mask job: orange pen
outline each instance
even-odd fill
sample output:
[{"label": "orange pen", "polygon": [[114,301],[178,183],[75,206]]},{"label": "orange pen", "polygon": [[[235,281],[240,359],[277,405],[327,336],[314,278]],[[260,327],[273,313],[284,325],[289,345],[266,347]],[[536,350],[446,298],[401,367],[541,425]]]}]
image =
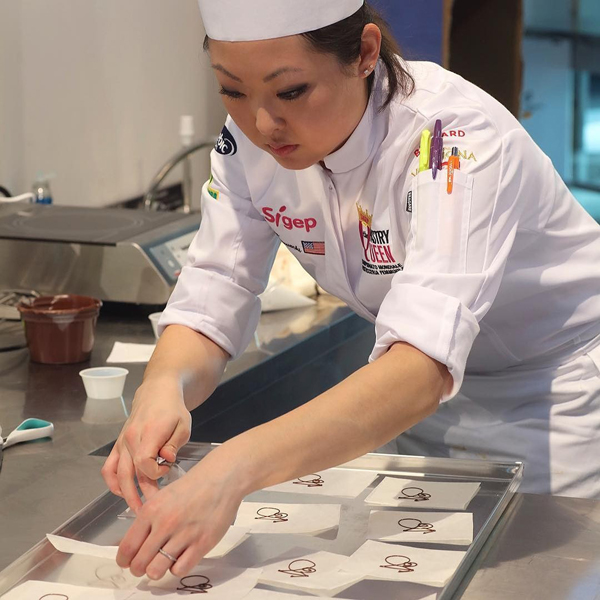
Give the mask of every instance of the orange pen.
[{"label": "orange pen", "polygon": [[459,152],[457,147],[453,147],[451,155],[448,160],[447,173],[447,193],[451,194],[453,190],[454,174],[454,169],[459,170],[460,168]]}]

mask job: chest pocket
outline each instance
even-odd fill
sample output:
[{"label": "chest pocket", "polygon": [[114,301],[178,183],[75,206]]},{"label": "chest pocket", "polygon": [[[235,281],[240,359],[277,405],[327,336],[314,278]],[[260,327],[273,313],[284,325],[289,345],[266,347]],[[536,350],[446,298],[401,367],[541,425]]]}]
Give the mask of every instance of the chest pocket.
[{"label": "chest pocket", "polygon": [[467,253],[472,203],[473,176],[455,170],[452,194],[447,193],[447,171],[439,171],[435,181],[430,170],[419,172],[411,187],[412,205],[412,215],[407,250],[406,268],[417,268],[423,272],[466,273]]}]

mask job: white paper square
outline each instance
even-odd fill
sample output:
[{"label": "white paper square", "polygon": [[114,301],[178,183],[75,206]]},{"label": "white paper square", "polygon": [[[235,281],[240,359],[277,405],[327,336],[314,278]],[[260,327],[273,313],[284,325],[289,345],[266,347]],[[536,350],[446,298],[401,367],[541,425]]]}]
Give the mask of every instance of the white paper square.
[{"label": "white paper square", "polygon": [[55,548],[61,552],[66,553],[116,560],[118,550],[118,546],[104,546],[55,535],[47,533],[46,537]]},{"label": "white paper square", "polygon": [[365,503],[373,505],[412,508],[420,510],[438,509],[447,510],[465,510],[470,502],[477,493],[480,487],[478,482],[471,483],[453,482],[432,482],[424,480],[413,480],[390,477],[385,477],[383,481],[373,490],[365,500]]},{"label": "white paper square", "polygon": [[259,578],[259,582],[270,586],[328,596],[333,596],[364,579],[362,574],[353,574],[339,571],[339,566],[347,560],[347,556],[322,551],[313,553],[309,550],[304,552],[294,551],[286,553],[285,557],[262,565],[262,572]]},{"label": "white paper square", "polygon": [[136,344],[124,342],[115,342],[111,351],[106,360],[107,363],[143,363],[149,361],[156,347],[156,344]]},{"label": "white paper square", "polygon": [[212,566],[204,568],[200,566],[193,569],[191,573],[185,577],[176,577],[169,573],[158,581],[150,581],[139,585],[138,589],[145,591],[160,589],[175,593],[180,592],[177,597],[204,593],[213,600],[239,600],[245,597],[257,584],[261,569],[241,569]]},{"label": "white paper square", "polygon": [[240,527],[249,527],[251,533],[311,534],[316,535],[339,526],[341,506],[336,504],[286,504],[269,501],[264,503],[250,502],[243,502],[240,506],[234,525]]},{"label": "white paper square", "polygon": [[[246,600],[298,600],[299,596],[295,594],[288,594],[290,593],[255,588],[243,599]],[[314,600],[317,598],[328,598],[325,596],[313,596],[310,600]]]},{"label": "white paper square", "polygon": [[[118,550],[118,546],[104,546],[55,535],[51,534],[47,534],[47,538],[57,550],[66,553],[116,560]],[[247,538],[250,531],[249,527],[230,527],[221,540],[204,558],[220,558],[224,556],[240,544]]]},{"label": "white paper square", "polygon": [[466,552],[460,551],[433,550],[386,543],[369,540],[341,565],[340,569],[353,573],[366,573],[366,578],[393,581],[404,581],[438,587],[442,587],[450,580]]},{"label": "white paper square", "polygon": [[358,471],[343,469],[329,469],[321,472],[304,476],[294,480],[266,488],[267,491],[295,493],[353,498],[358,496],[379,476],[375,473],[367,471]]},{"label": "white paper square", "polygon": [[106,361],[108,364],[113,363],[148,363],[156,346],[155,344],[149,344],[127,343],[116,341]]},{"label": "white paper square", "polygon": [[41,598],[44,596],[51,595],[46,600],[59,600],[65,597],[69,600],[126,600],[132,596],[132,590],[114,590],[98,588],[92,588],[52,582],[36,581],[32,580],[23,583],[2,596],[3,600],[29,600]]},{"label": "white paper square", "polygon": [[53,579],[84,587],[129,590],[135,590],[138,585],[144,581],[146,577],[136,577],[131,574],[130,570],[119,567],[114,559],[106,559],[94,557],[87,555],[73,554],[60,561],[57,569],[53,575]]},{"label": "white paper square", "polygon": [[210,559],[215,558],[220,558],[228,554],[232,550],[242,543],[249,535],[250,529],[246,527],[237,527],[231,526],[224,536],[220,541],[204,558]]},{"label": "white paper square", "polygon": [[471,513],[427,512],[378,510],[370,513],[367,538],[390,542],[433,543],[461,545],[469,545],[473,540],[473,517]]}]

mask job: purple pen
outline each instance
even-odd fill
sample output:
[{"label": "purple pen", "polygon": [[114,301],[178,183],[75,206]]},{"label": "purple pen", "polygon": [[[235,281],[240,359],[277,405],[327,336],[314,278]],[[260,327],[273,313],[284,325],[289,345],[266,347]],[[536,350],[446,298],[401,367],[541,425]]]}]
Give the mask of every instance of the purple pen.
[{"label": "purple pen", "polygon": [[432,141],[431,162],[432,172],[434,181],[436,179],[437,171],[441,169],[443,154],[442,122],[438,119],[435,123],[434,129],[434,133]]}]

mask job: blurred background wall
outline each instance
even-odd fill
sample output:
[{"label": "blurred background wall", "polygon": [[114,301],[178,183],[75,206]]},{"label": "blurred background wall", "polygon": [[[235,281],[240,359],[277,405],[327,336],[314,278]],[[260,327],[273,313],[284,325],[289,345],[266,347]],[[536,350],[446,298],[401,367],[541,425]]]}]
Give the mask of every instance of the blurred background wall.
[{"label": "blurred background wall", "polygon": [[[0,170],[0,183],[16,194],[29,190],[37,172],[56,174],[51,183],[56,204],[94,206],[110,205],[142,194],[158,167],[181,146],[178,133],[180,115],[194,116],[197,138],[218,134],[225,117],[211,71],[202,49],[204,34],[196,0],[0,0]],[[424,0],[410,4],[393,0],[372,0],[389,21],[408,58],[436,61],[474,80],[507,104],[550,158],[580,202],[600,220],[600,2],[596,0],[477,0]],[[201,183],[209,175],[208,152],[196,154],[193,161],[196,203]],[[178,169],[169,181],[181,178]]]},{"label": "blurred background wall", "polygon": [[[110,204],[141,193],[164,161],[179,148],[179,115],[193,115],[198,138],[219,132],[225,117],[202,46],[204,32],[195,0],[126,0],[0,0],[0,21],[3,25],[0,45],[0,182],[15,194],[29,190],[37,172],[56,174],[51,183],[55,202],[59,204],[97,206]],[[201,179],[208,174],[208,156],[194,158],[196,176]]]},{"label": "blurred background wall", "polygon": [[577,198],[596,219],[600,221],[600,2],[596,0],[565,0],[561,2],[548,2],[544,0],[524,0],[525,20],[523,58],[525,67],[522,100],[521,122],[536,141],[549,156]]}]

